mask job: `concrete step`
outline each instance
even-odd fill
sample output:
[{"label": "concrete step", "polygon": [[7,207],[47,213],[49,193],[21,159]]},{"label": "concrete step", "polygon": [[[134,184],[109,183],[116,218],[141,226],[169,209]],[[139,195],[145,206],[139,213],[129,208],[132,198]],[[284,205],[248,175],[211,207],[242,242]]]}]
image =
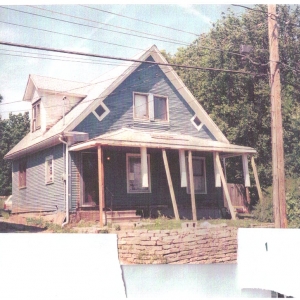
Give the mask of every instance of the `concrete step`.
[{"label": "concrete step", "polygon": [[141,218],[140,216],[124,216],[122,217],[115,217],[111,218],[107,217],[107,221],[108,223],[115,222],[113,223],[124,222],[138,222],[142,219]]},{"label": "concrete step", "polygon": [[106,215],[109,216],[113,216],[115,217],[120,216],[118,217],[125,216],[136,216],[136,211],[134,210],[126,210],[122,211],[106,211]]}]

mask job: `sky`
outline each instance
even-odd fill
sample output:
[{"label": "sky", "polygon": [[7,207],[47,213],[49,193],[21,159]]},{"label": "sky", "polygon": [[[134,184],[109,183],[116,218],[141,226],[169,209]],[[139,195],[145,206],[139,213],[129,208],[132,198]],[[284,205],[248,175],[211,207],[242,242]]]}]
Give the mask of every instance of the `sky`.
[{"label": "sky", "polygon": [[[7,5],[0,3],[0,40],[6,42],[90,53],[117,57],[130,58],[155,44],[159,50],[163,50],[174,55],[179,47],[185,47],[191,43],[202,33],[208,32],[212,28],[212,23],[221,18],[223,12],[227,12],[228,8],[238,13],[242,13],[245,9],[226,4],[191,4],[181,1],[186,4],[93,4],[74,5],[63,4],[42,5],[35,3],[23,5]],[[10,112],[16,114],[31,110],[31,104],[23,98],[29,75],[31,74],[82,82],[90,82],[104,73],[122,63],[116,60],[108,60],[82,57],[2,45],[0,45],[0,94],[4,97],[0,106],[0,114],[3,120],[8,118]]]}]

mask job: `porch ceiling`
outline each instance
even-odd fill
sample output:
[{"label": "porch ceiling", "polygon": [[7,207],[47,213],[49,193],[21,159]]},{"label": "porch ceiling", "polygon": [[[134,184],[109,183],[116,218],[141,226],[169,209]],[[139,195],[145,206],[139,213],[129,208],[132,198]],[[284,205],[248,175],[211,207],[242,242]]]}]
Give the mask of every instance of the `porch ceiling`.
[{"label": "porch ceiling", "polygon": [[207,151],[228,153],[241,154],[245,153],[250,154],[255,154],[256,150],[250,147],[241,146],[205,139],[197,138],[192,136],[176,134],[164,132],[144,132],[137,130],[126,128],[122,128],[122,129],[107,133],[85,142],[74,145],[69,148],[69,151],[79,151],[97,147],[98,145],[103,146],[114,146],[137,147],[157,148],[166,149],[180,149],[196,151]]}]

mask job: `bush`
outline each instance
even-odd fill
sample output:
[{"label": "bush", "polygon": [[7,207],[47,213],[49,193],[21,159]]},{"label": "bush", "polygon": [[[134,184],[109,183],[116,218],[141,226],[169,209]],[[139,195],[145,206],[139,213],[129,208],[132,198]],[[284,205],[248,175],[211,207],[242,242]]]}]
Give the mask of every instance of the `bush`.
[{"label": "bush", "polygon": [[[300,179],[296,178],[286,178],[286,207],[288,223],[289,227],[300,227]],[[273,189],[269,188],[264,195],[264,199],[262,203],[260,202],[254,207],[253,214],[256,219],[261,222],[274,222],[273,213],[273,207],[272,190]]]}]

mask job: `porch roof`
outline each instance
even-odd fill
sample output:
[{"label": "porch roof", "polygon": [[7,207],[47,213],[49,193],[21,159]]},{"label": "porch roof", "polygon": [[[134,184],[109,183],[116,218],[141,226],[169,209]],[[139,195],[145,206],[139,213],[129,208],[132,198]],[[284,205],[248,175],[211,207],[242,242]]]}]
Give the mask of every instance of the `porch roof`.
[{"label": "porch roof", "polygon": [[69,148],[70,151],[79,151],[96,147],[97,146],[113,146],[136,147],[141,147],[165,149],[178,149],[197,151],[204,151],[219,152],[237,154],[254,154],[257,152],[254,148],[235,145],[227,143],[194,137],[193,136],[164,132],[148,132],[127,128],[123,128],[112,132],[101,135],[91,140],[74,145]]}]

